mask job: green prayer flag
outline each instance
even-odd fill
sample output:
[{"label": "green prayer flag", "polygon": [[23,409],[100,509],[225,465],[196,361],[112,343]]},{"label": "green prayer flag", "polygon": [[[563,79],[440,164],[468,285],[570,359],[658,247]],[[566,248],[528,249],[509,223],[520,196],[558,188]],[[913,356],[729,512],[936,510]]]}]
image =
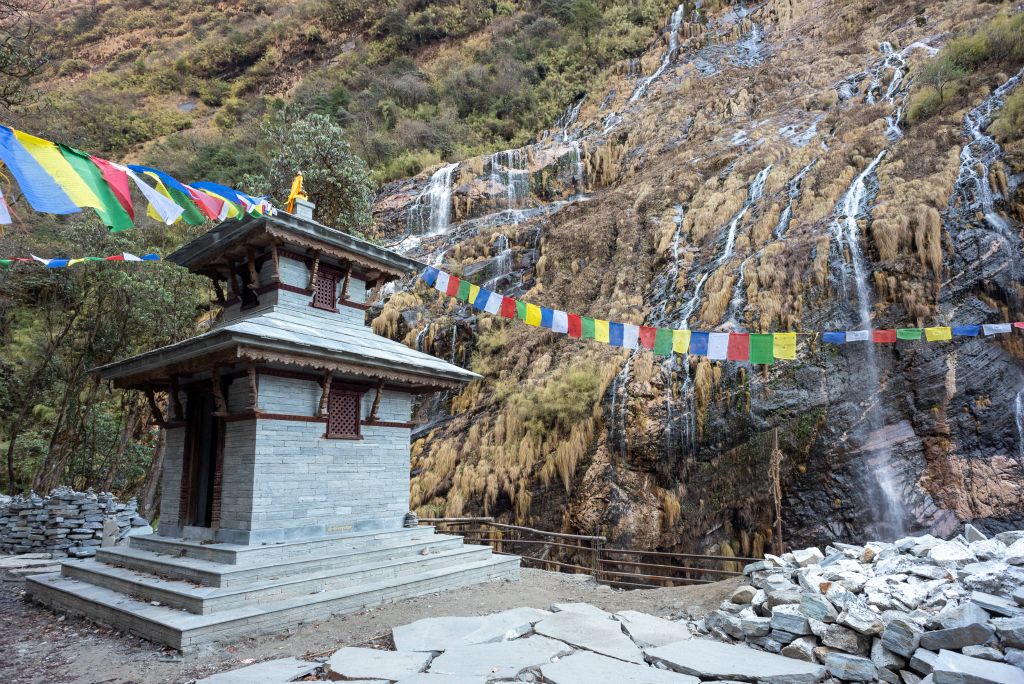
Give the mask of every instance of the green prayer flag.
[{"label": "green prayer flag", "polygon": [[8,259],[0,259],[0,268],[9,269],[12,267],[13,261]]},{"label": "green prayer flag", "polygon": [[516,308],[518,321],[519,320],[525,321],[527,313],[527,304],[522,301],[516,300]]},{"label": "green prayer flag", "polygon": [[581,317],[581,329],[582,333],[581,337],[584,339],[595,339],[595,324],[593,318]]},{"label": "green prayer flag", "polygon": [[67,162],[99,200],[102,206],[94,208],[103,222],[114,232],[130,229],[134,227],[133,221],[118,200],[102,175],[102,171],[91,161],[85,153],[62,144],[58,144],[58,148],[61,154]]},{"label": "green prayer flag", "polygon": [[464,302],[468,300],[469,296],[470,289],[470,285],[469,281],[462,279],[460,283],[456,296],[457,299]]},{"label": "green prayer flag", "polygon": [[898,328],[896,331],[896,338],[902,340],[921,340],[923,328]]},{"label": "green prayer flag", "polygon": [[774,336],[771,334],[750,334],[749,338],[750,342],[750,362],[754,364],[770,364],[774,362]]},{"label": "green prayer flag", "polygon": [[670,356],[672,353],[672,349],[673,331],[666,329],[657,329],[656,334],[654,348],[654,353],[663,356]]}]

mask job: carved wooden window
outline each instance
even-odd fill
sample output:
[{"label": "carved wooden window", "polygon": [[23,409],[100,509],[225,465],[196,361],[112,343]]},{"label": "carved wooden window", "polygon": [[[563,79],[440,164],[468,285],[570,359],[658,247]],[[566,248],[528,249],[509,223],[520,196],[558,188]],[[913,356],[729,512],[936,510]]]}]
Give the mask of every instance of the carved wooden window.
[{"label": "carved wooden window", "polygon": [[327,438],[350,439],[360,439],[360,420],[361,394],[332,386],[329,398],[329,405],[327,431]]},{"label": "carved wooden window", "polygon": [[337,276],[332,273],[326,273],[321,270],[317,274],[313,296],[312,305],[317,308],[332,311],[336,311],[335,301],[337,282]]}]

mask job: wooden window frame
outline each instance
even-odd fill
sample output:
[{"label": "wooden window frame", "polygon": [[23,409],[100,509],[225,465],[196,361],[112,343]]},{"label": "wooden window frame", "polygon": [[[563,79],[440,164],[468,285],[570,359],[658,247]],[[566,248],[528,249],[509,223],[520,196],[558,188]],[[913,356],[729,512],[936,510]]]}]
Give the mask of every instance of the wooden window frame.
[{"label": "wooden window frame", "polygon": [[[324,438],[329,439],[352,440],[362,440],[361,428],[362,422],[362,398],[365,393],[365,389],[357,389],[339,382],[332,382],[328,402],[327,420]],[[355,421],[354,432],[345,434],[332,433],[332,410],[337,397],[350,397],[355,403]]]},{"label": "wooden window frame", "polygon": [[[338,281],[340,274],[330,269],[326,269],[321,265],[317,272],[316,282],[313,283],[313,291],[310,303],[310,306],[319,310],[333,312],[339,312],[336,305]],[[329,306],[317,302],[320,279],[330,279],[332,283],[331,305]]]}]

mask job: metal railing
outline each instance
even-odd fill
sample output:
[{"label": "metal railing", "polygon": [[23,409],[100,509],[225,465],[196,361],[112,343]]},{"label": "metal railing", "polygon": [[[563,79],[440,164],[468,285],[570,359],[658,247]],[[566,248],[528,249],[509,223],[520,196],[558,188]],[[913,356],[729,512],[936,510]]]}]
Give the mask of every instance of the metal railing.
[{"label": "metal railing", "polygon": [[760,560],[755,558],[680,553],[608,547],[604,536],[566,534],[495,522],[491,517],[462,517],[458,518],[420,518],[420,524],[435,526],[438,532],[462,535],[467,543],[490,545],[495,553],[520,556],[524,566],[575,574],[588,574],[600,583],[623,588],[654,588],[709,583],[742,574],[743,565]]}]

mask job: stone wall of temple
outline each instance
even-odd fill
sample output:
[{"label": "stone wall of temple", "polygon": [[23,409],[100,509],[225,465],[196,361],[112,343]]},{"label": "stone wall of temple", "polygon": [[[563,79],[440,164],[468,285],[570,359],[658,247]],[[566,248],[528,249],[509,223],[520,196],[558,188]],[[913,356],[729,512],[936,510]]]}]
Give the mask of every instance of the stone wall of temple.
[{"label": "stone wall of temple", "polygon": [[34,493],[26,497],[17,496],[0,504],[0,552],[17,554],[42,552],[80,557],[95,555],[95,547],[101,546],[105,519],[110,516],[116,526],[115,540],[122,539],[132,533],[151,533],[149,523],[138,515],[136,500],[132,499],[126,503],[120,502],[111,493],[79,492],[65,486],[52,491],[48,496],[39,496]]}]

